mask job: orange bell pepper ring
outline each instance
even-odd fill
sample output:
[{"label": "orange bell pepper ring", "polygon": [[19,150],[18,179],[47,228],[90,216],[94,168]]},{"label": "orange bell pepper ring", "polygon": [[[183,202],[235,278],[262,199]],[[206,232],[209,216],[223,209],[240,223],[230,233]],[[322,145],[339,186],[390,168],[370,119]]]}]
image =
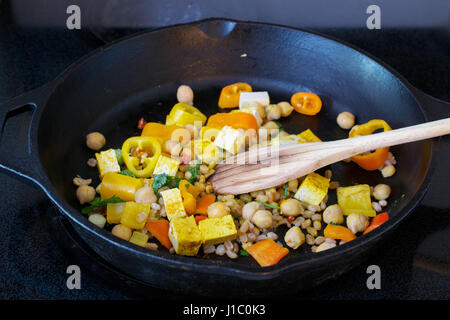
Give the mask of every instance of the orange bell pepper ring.
[{"label": "orange bell pepper ring", "polygon": [[[359,165],[362,168],[366,170],[371,171],[375,170],[379,168],[384,164],[386,160],[388,155],[389,147],[386,147],[377,149],[373,152],[365,154],[357,155],[352,157],[352,161]],[[350,131],[349,138],[352,138],[371,134],[379,129],[383,129],[383,131],[387,131],[392,130],[390,126],[383,120],[374,119],[364,124],[358,126],[354,129]]]},{"label": "orange bell pepper ring", "polygon": [[234,112],[232,113],[218,113],[210,116],[207,123],[207,127],[217,127],[221,128],[227,126],[229,126],[235,129],[242,129],[246,130],[253,129],[256,131],[258,130],[258,124],[256,118],[251,114],[243,112]]},{"label": "orange bell pepper ring", "polygon": [[363,234],[365,234],[375,229],[380,226],[387,221],[388,221],[389,217],[387,212],[383,212],[375,216],[372,220],[371,224],[364,230]]},{"label": "orange bell pepper ring", "polygon": [[298,92],[291,96],[291,104],[295,110],[299,113],[312,116],[320,112],[322,107],[322,103],[321,99],[317,95],[313,93],[303,92]]},{"label": "orange bell pepper ring", "polygon": [[219,108],[234,108],[239,106],[239,102],[240,92],[252,92],[252,87],[248,83],[238,82],[240,83],[235,83],[227,86],[222,89],[221,92],[218,103]]},{"label": "orange bell pepper ring", "polygon": [[347,242],[355,239],[356,237],[351,231],[351,230],[345,227],[338,225],[336,225],[328,224],[326,228],[324,230],[324,235],[326,238],[330,238],[334,239],[343,240]]}]

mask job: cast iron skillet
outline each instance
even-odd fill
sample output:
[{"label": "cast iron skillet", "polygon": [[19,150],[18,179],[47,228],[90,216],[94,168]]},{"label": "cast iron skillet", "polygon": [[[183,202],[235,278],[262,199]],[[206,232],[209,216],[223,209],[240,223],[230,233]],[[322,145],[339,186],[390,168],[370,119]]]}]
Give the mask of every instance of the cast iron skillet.
[{"label": "cast iron skillet", "polygon": [[[307,117],[296,113],[281,121],[286,130],[293,133],[310,128],[324,140],[345,138],[347,133],[335,124],[336,115],[343,110],[354,112],[360,124],[374,118],[385,119],[394,129],[448,116],[448,104],[430,97],[411,86],[401,76],[378,60],[349,46],[322,36],[295,29],[272,25],[213,19],[138,34],[102,47],[80,60],[49,84],[6,102],[1,108],[2,142],[0,156],[1,168],[39,186],[71,222],[78,233],[99,255],[122,271],[151,285],[170,290],[210,295],[264,296],[305,288],[341,274],[353,267],[409,214],[423,196],[429,183],[438,140],[418,142],[391,148],[398,161],[398,173],[388,181],[393,190],[388,209],[391,219],[380,228],[351,242],[316,255],[306,248],[299,252],[292,252],[276,266],[261,269],[249,256],[235,260],[213,256],[205,259],[172,255],[163,250],[155,252],[132,245],[91,224],[79,211],[72,179],[77,173],[84,177],[97,177],[97,170],[87,166],[86,162],[94,153],[85,147],[85,134],[94,131],[102,132],[107,138],[106,148],[119,147],[126,137],[138,135],[137,122],[142,115],[147,121],[163,121],[175,101],[176,88],[182,83],[189,84],[195,91],[195,105],[207,115],[220,111],[216,106],[220,88],[237,80],[251,83],[255,91],[268,90],[273,101],[287,100],[296,91],[313,91],[323,99],[323,111],[317,117]],[[382,181],[379,172],[364,172],[354,164],[333,164],[334,179],[345,185],[356,183],[376,184]],[[21,126],[15,118],[30,117],[29,126]],[[331,196],[329,203],[337,200]]]}]

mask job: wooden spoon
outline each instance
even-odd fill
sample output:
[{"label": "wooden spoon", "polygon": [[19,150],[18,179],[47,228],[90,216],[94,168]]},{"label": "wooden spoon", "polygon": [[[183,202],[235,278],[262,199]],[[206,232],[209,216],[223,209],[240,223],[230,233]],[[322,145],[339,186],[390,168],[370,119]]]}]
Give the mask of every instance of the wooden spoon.
[{"label": "wooden spoon", "polygon": [[290,180],[301,177],[320,168],[356,155],[380,148],[412,142],[450,134],[450,118],[440,120],[389,131],[370,135],[327,142],[294,144],[271,147],[256,148],[226,159],[217,165],[215,174],[209,179],[215,192],[221,194],[241,194],[281,185]]}]

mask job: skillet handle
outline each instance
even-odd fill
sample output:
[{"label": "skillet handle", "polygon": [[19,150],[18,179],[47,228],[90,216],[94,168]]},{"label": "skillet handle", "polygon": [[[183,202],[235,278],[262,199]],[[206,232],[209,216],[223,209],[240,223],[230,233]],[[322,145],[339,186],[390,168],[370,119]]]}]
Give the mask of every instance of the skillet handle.
[{"label": "skillet handle", "polygon": [[[433,157],[434,169],[432,180],[427,193],[422,201],[422,206],[430,207],[447,212],[450,208],[450,197],[448,197],[446,190],[448,190],[448,171],[449,173],[448,165],[450,162],[450,136],[443,136],[439,138],[436,155]],[[450,117],[450,103],[434,98],[417,89],[415,89],[416,96],[423,108],[429,121]]]},{"label": "skillet handle", "polygon": [[40,169],[39,156],[37,151],[36,140],[37,134],[36,117],[49,94],[50,84],[48,84],[18,96],[0,104],[0,171],[10,174],[27,182],[31,182],[38,185],[42,188],[43,174]]}]

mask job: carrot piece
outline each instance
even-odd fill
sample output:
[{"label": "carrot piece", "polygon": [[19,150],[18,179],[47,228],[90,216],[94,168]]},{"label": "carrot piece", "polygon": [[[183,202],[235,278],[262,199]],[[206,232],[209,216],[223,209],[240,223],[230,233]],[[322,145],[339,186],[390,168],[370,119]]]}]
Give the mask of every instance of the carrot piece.
[{"label": "carrot piece", "polygon": [[168,235],[169,231],[169,223],[168,221],[164,219],[159,219],[161,220],[148,221],[146,225],[146,229],[165,247],[169,250],[172,246]]},{"label": "carrot piece", "polygon": [[337,239],[346,241],[350,241],[355,239],[356,237],[348,228],[341,226],[328,224],[326,228],[324,230],[324,236],[327,238]]},{"label": "carrot piece", "polygon": [[289,253],[288,249],[281,246],[269,238],[263,240],[259,241],[247,248],[246,252],[247,251],[262,267],[275,265],[285,256]]},{"label": "carrot piece", "polygon": [[375,216],[372,220],[371,224],[364,230],[363,234],[365,234],[375,229],[384,223],[389,220],[388,212],[384,212]]},{"label": "carrot piece", "polygon": [[197,226],[201,220],[204,220],[208,218],[207,216],[201,215],[195,215],[195,219]]},{"label": "carrot piece", "polygon": [[217,197],[213,194],[206,194],[201,197],[201,198],[197,200],[197,204],[196,213],[203,214],[207,214],[207,210],[209,206],[210,205],[215,202],[216,198]]}]

